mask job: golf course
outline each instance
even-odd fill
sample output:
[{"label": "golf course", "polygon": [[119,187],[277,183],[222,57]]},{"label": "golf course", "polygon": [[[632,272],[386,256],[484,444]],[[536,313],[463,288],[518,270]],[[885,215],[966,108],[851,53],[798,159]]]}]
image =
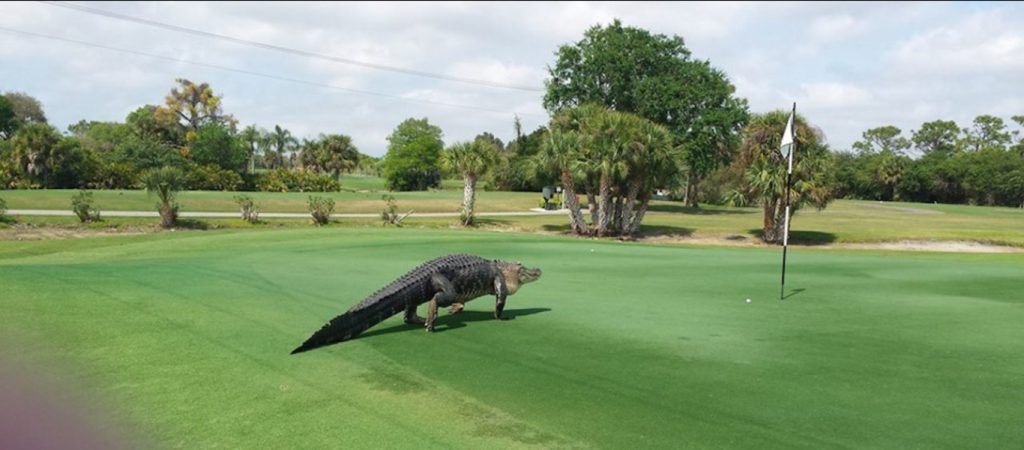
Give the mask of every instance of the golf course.
[{"label": "golf course", "polygon": [[[810,247],[790,249],[785,299],[779,301],[779,248],[662,245],[494,231],[336,226],[323,228],[255,229],[167,232],[34,241],[0,241],[2,302],[0,358],[83,407],[97,427],[129,447],[226,448],[1018,448],[1024,445],[1019,421],[1024,408],[1024,301],[1021,297],[1024,254],[857,251]],[[435,334],[392,317],[354,340],[297,355],[287,353],[325,322],[425,260],[460,251],[541,268],[544,276],[509,298],[504,321],[492,320],[493,298],[473,300],[460,314],[441,313]]]}]

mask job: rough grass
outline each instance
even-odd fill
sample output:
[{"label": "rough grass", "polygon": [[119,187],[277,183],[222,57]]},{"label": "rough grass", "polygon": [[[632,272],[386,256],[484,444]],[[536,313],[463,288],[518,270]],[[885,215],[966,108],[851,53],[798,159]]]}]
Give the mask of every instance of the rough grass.
[{"label": "rough grass", "polygon": [[[792,241],[798,244],[814,245],[909,240],[967,241],[1024,247],[1024,209],[1016,208],[839,200],[824,210],[805,209],[798,212],[792,223]],[[643,231],[646,236],[704,239],[720,239],[738,237],[752,241],[757,239],[762,222],[761,210],[754,208],[732,208],[705,204],[700,209],[688,208],[677,202],[655,201],[645,218]],[[340,192],[336,193],[249,193],[263,212],[308,213],[307,199],[311,194],[336,199],[336,213],[364,213],[379,214],[385,205],[379,192]],[[394,193],[400,214],[408,211],[458,213],[462,203],[462,190]],[[70,210],[70,199],[77,191],[48,190],[32,191],[3,191],[11,209],[51,209]],[[537,207],[538,193],[478,191],[478,212],[525,212]],[[568,232],[568,219],[558,216],[540,217],[484,217],[479,222],[485,227],[533,231]],[[154,200],[141,191],[95,191],[96,203],[105,212],[120,210],[154,210]],[[182,211],[237,211],[232,192],[181,192],[179,199]],[[446,226],[456,221],[417,218],[415,214],[406,221],[410,225]],[[34,223],[47,222],[43,219],[26,217],[10,220],[0,227],[9,226],[12,220]]]},{"label": "rough grass", "polygon": [[[84,386],[98,410],[154,447],[303,448],[963,448],[1019,448],[1024,445],[1020,424],[1024,394],[1024,310],[1021,296],[1024,255],[933,255],[802,250],[790,252],[789,298],[778,301],[778,250],[687,248],[471,231],[336,228],[186,232],[35,242],[0,242],[1,327],[8,339],[1,356]],[[480,298],[459,315],[443,315],[435,335],[390,319],[356,340],[295,356],[287,353],[327,320],[423,260],[445,253],[461,251],[517,260],[544,269],[543,279],[512,296],[506,311],[516,319],[501,323],[488,319],[494,301]]]}]

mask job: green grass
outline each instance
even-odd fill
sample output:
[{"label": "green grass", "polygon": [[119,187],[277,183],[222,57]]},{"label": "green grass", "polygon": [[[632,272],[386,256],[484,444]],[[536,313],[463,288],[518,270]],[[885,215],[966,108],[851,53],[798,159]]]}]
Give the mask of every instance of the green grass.
[{"label": "green grass", "polygon": [[[0,356],[44,366],[88,388],[97,406],[156,447],[301,448],[959,448],[1021,448],[1024,444],[1020,423],[1024,399],[1024,302],[1021,298],[1023,255],[915,254],[802,250],[790,252],[789,299],[778,302],[778,250],[668,247],[502,233],[438,230],[326,228],[271,231],[185,232],[32,242],[0,242],[1,327],[12,344],[0,346]],[[287,353],[333,316],[422,261],[452,251],[519,260],[544,269],[544,277],[509,299],[507,323],[488,320],[493,300],[477,299],[459,316],[442,315],[435,335],[390,319],[356,340],[291,357]]]},{"label": "green grass", "polygon": [[[333,198],[337,201],[335,213],[380,213],[385,206],[382,196],[386,194],[393,195],[401,212],[411,209],[421,212],[457,212],[462,205],[463,193],[461,189],[405,192],[345,192],[310,193],[292,192],[285,193],[263,192],[186,191],[178,194],[177,201],[181,206],[181,211],[204,212],[234,211],[238,209],[234,197],[240,194],[250,195],[263,212],[308,213],[308,197],[315,196]],[[41,209],[70,210],[70,199],[78,190],[12,190],[0,192],[0,196],[8,201],[8,209]],[[155,211],[156,198],[141,190],[93,190],[96,205],[103,211]],[[490,192],[480,191],[477,198],[477,209],[481,211],[526,211],[536,207],[541,195],[537,193],[505,192]]]},{"label": "green grass", "polygon": [[[799,211],[792,222],[793,242],[805,244],[851,243],[908,240],[962,240],[1024,247],[1024,209],[1016,208],[839,200],[820,212],[812,208]],[[762,223],[762,212],[756,208],[732,208],[705,204],[700,209],[686,208],[679,202],[654,201],[644,221],[646,234],[664,234],[698,238],[720,238],[732,236],[756,238]],[[250,192],[263,212],[308,213],[307,199],[311,195],[323,195],[337,199],[335,213],[380,213],[385,205],[379,192],[297,193],[276,193]],[[462,190],[452,190],[395,193],[399,212],[459,212],[462,202]],[[70,210],[70,199],[77,191],[68,190],[0,191],[10,209],[55,209]],[[528,211],[537,206],[540,195],[536,193],[479,191],[476,207],[477,212]],[[230,192],[189,191],[180,193],[181,211],[235,211],[237,207]],[[102,210],[154,210],[155,200],[141,191],[95,191],[96,202]],[[568,231],[568,219],[555,217],[506,217],[485,219],[482,223],[529,231]],[[21,218],[22,222],[38,222],[39,218]],[[414,214],[408,223],[419,221]]]}]

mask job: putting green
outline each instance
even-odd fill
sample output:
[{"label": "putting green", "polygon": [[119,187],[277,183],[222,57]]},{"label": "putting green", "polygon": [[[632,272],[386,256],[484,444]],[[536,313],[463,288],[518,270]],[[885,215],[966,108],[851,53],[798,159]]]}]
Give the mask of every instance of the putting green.
[{"label": "putting green", "polygon": [[[796,249],[790,252],[789,298],[778,301],[779,250],[673,247],[474,231],[333,228],[272,231],[183,232],[38,242],[0,242],[0,326],[6,360],[49,369],[51,377],[84,386],[103,413],[156,447],[305,448],[705,448],[1022,448],[1024,402],[1024,255],[909,254]],[[332,317],[425,259],[454,251],[515,260],[544,269],[543,278],[511,297],[506,310],[514,321],[490,321],[493,299],[480,298],[459,315],[442,315],[435,335],[401,323],[396,316],[356,340],[293,356],[287,353]]]}]

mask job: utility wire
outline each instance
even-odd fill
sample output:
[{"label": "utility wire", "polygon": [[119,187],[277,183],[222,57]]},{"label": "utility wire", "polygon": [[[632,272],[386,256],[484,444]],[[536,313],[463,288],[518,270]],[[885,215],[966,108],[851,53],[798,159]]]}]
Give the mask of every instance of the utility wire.
[{"label": "utility wire", "polygon": [[336,90],[353,93],[380,97],[409,102],[473,110],[505,115],[514,114],[542,117],[541,115],[532,113],[519,113],[480,107],[469,105],[441,102],[405,97],[397,95],[349,88],[269,74],[212,64],[121,48],[49,35],[13,29],[0,26],[0,31],[25,36],[52,40],[107,50],[187,64],[281,81]]},{"label": "utility wire", "polygon": [[290,54],[331,61],[333,62],[410,75],[497,88],[509,89],[533,92],[543,92],[544,90],[536,87],[503,83],[473,78],[453,76],[418,70],[374,63],[318,53],[248,40],[146,19],[125,15],[91,7],[54,1],[40,1],[40,3],[120,20],[221,40],[254,47],[273,50]]}]

